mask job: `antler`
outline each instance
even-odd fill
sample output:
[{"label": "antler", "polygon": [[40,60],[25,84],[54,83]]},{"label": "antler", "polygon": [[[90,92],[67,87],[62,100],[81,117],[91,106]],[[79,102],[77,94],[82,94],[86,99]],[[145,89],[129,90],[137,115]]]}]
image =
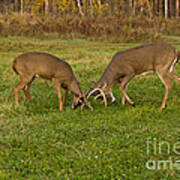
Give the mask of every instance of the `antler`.
[{"label": "antler", "polygon": [[81,106],[81,110],[83,110],[84,106],[87,105],[91,110],[92,111],[93,111],[93,107],[92,107],[90,102],[87,100],[85,96],[84,97],[84,102]]},{"label": "antler", "polygon": [[[102,89],[98,88],[96,88],[90,92],[87,97],[87,100],[95,91],[99,91],[101,96],[103,97],[104,103],[106,107],[107,105],[107,100],[105,95]],[[98,97],[100,96],[98,95],[97,95]],[[95,98],[96,100],[96,97]]]},{"label": "antler", "polygon": [[94,97],[95,100],[99,98],[100,97],[102,97],[102,94],[99,94]]}]

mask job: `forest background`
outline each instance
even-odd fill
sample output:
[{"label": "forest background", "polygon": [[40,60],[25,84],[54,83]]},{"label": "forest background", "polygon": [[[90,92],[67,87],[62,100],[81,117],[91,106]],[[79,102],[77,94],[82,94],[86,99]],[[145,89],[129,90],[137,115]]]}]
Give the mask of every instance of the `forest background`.
[{"label": "forest background", "polygon": [[165,35],[180,35],[180,0],[0,0],[0,36],[27,36],[65,38],[84,38],[106,40],[116,42],[126,42],[141,41],[143,42],[162,41]]}]

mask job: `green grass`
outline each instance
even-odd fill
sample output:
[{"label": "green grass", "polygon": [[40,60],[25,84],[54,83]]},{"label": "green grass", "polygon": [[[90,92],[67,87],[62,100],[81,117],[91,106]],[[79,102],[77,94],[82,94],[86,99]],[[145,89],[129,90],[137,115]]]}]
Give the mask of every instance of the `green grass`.
[{"label": "green grass", "polygon": [[[135,179],[141,180],[150,179],[180,179],[180,171],[176,168],[162,170],[148,170],[145,163],[149,160],[171,160],[175,162],[180,159],[177,153],[173,152],[173,145],[180,139],[180,131],[179,127],[180,121],[180,88],[174,82],[167,104],[167,108],[160,113],[159,109],[165,90],[163,85],[155,74],[151,74],[144,76],[134,78],[129,85],[128,89],[128,93],[135,102],[137,107],[134,108],[127,104],[123,107],[120,102],[122,97],[117,85],[113,90],[118,102],[105,108],[99,101],[90,100],[94,108],[93,113],[86,107],[82,112],[79,108],[75,110],[71,110],[72,96],[69,92],[63,112],[59,112],[57,95],[52,82],[37,78],[33,83],[31,89],[31,95],[34,103],[30,104],[24,96],[23,92],[19,93],[19,98],[20,106],[16,107],[14,102],[12,89],[20,78],[12,71],[11,65],[14,58],[22,53],[30,51],[38,51],[47,52],[55,55],[68,62],[72,67],[83,91],[86,91],[91,85],[92,80],[97,81],[110,61],[111,58],[117,51],[127,49],[140,44],[134,43],[130,44],[101,42],[90,41],[77,39],[73,40],[49,39],[37,39],[17,37],[0,37],[0,75],[1,79],[0,84],[0,179],[89,179],[120,179],[124,180]],[[154,143],[158,149],[160,142],[167,141],[170,145],[170,154],[168,154],[166,146],[163,146],[163,153],[154,153],[153,148]],[[168,37],[167,41],[173,45],[180,49],[180,38]],[[150,136],[152,138],[150,146],[150,154],[147,154],[147,140]],[[180,75],[180,70],[177,65],[176,69]],[[155,138],[157,143],[152,139]]]}]

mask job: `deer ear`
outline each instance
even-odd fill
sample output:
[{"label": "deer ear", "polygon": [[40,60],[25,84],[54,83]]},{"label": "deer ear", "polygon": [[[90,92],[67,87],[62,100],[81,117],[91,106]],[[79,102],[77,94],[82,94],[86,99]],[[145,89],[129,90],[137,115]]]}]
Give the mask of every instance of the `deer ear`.
[{"label": "deer ear", "polygon": [[91,81],[92,84],[94,88],[97,86],[97,83],[93,81]]}]

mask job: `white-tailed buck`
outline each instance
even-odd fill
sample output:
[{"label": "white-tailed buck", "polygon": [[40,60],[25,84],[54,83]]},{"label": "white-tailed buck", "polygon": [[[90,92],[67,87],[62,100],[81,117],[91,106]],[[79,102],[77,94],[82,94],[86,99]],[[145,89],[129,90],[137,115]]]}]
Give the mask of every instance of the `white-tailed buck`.
[{"label": "white-tailed buck", "polygon": [[[92,111],[92,108],[90,104],[87,100],[85,96],[82,92],[77,80],[76,79],[72,69],[69,64],[52,55],[46,53],[34,52],[28,52],[17,57],[13,62],[13,69],[20,77],[20,81],[14,88],[15,103],[18,105],[18,92],[22,89],[24,90],[25,96],[30,100],[28,101],[32,102],[32,100],[29,93],[29,89],[32,82],[35,78],[37,76],[41,77],[45,79],[48,79],[53,81],[56,89],[57,91],[59,102],[59,108],[62,112],[68,90],[73,94],[73,100],[72,107],[74,110],[77,106],[81,105],[81,109],[85,105],[87,105]],[[65,92],[63,100],[62,99],[61,91],[61,87],[65,89]]]},{"label": "white-tailed buck", "polygon": [[117,83],[119,83],[119,87],[123,95],[121,104],[125,104],[125,98],[129,104],[134,105],[134,102],[130,99],[126,93],[128,83],[131,79],[137,75],[142,74],[146,72],[153,71],[157,73],[160,79],[165,86],[166,89],[164,98],[161,105],[160,109],[165,108],[166,101],[168,97],[169,92],[172,86],[171,82],[168,76],[175,80],[176,84],[177,82],[180,86],[180,76],[177,75],[174,70],[174,67],[180,58],[180,52],[174,47],[170,45],[166,44],[152,44],[148,45],[145,45],[137,47],[131,49],[116,53],[113,57],[111,61],[101,77],[97,83],[93,82],[94,90],[89,90],[86,94],[87,98],[92,95],[96,98],[103,97],[105,105],[107,107],[107,99],[105,98],[111,99],[111,102],[115,102],[115,98],[112,93],[113,86]]}]

